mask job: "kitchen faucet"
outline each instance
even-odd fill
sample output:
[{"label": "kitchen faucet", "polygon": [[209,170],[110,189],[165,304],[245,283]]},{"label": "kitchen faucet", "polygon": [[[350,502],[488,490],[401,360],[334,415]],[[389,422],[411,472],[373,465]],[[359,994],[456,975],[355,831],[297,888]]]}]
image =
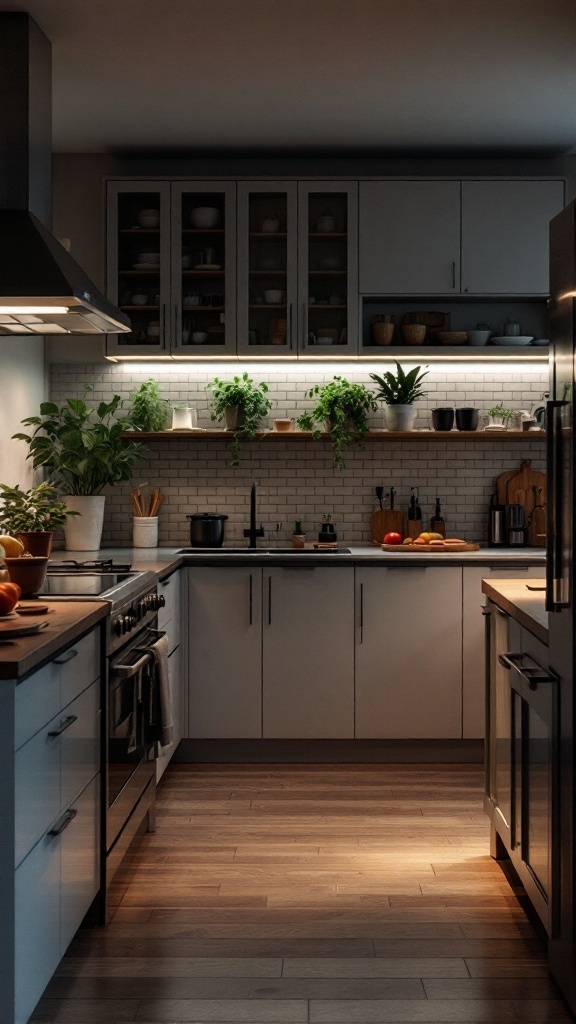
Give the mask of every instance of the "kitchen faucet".
[{"label": "kitchen faucet", "polygon": [[264,537],[264,530],[262,524],[258,529],[256,526],[256,482],[254,482],[251,487],[250,504],[250,526],[248,529],[244,529],[243,536],[249,538],[248,548],[256,548],[256,539],[259,537]]}]

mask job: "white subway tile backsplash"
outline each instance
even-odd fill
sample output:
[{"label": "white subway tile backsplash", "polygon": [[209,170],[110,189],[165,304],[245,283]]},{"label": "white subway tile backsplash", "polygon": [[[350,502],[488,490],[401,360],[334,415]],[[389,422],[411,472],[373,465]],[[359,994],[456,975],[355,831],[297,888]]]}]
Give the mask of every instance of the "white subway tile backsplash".
[{"label": "white subway tile backsplash", "polygon": [[[329,444],[312,441],[260,441],[245,444],[237,471],[230,467],[228,446],[222,441],[158,441],[150,445],[148,460],[138,471],[134,480],[161,486],[165,498],[159,525],[159,544],[186,544],[188,536],[187,514],[202,510],[228,513],[227,539],[243,542],[242,532],[249,518],[249,489],[253,480],[259,481],[258,516],[270,541],[286,543],[298,518],[313,536],[319,528],[323,514],[331,514],[341,539],[350,542],[369,541],[369,518],[375,506],[374,486],[397,487],[397,506],[407,506],[411,487],[417,485],[426,522],[433,512],[436,495],[441,498],[449,532],[472,540],[486,537],[487,512],[495,477],[530,457],[535,468],[545,469],[544,444],[527,441],[523,443],[437,441],[369,442],[364,450],[355,447],[345,454],[345,470],[334,470]],[[172,372],[154,365],[147,374],[117,366],[55,364],[52,368],[51,397],[56,402],[83,395],[84,383],[95,384],[89,400],[107,399],[119,393],[129,405],[130,394],[149,375],[160,381],[164,396],[172,403],[185,401],[197,409],[199,426],[211,427],[207,384],[216,374],[224,379],[240,372],[235,368],[197,366]],[[547,365],[477,369],[432,364],[427,379],[428,396],[418,403],[416,426],[429,427],[431,408],[448,403],[486,409],[500,401],[519,411],[539,402],[548,385]],[[268,426],[276,416],[296,416],[313,405],[304,392],[313,384],[332,379],[335,372],[372,387],[367,366],[350,365],[336,372],[331,366],[310,365],[293,371],[276,366],[250,371],[254,380],[267,380],[272,407]],[[131,542],[132,518],[128,484],[109,492],[103,541],[108,544],[127,544]],[[373,427],[385,426],[382,410],[370,418]]]}]

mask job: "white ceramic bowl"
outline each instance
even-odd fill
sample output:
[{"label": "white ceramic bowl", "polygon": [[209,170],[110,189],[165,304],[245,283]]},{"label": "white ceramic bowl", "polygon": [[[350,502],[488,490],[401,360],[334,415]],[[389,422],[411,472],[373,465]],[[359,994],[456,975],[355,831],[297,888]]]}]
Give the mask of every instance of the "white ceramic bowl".
[{"label": "white ceramic bowl", "polygon": [[207,332],[197,331],[192,333],[192,344],[205,344],[208,340],[208,336]]},{"label": "white ceramic bowl", "polygon": [[533,340],[533,336],[493,336],[491,341],[497,345],[504,346],[525,346],[530,344]]},{"label": "white ceramic bowl", "polygon": [[210,229],[218,226],[220,219],[220,212],[217,208],[209,207],[197,207],[192,210],[191,219],[194,227]]},{"label": "white ceramic bowl", "polygon": [[160,215],[158,210],[154,209],[146,209],[139,212],[138,217],[138,222],[141,227],[146,228],[158,228],[160,221]]},{"label": "white ceramic bowl", "polygon": [[144,252],[139,254],[137,262],[142,263],[160,263],[160,252]]},{"label": "white ceramic bowl", "polygon": [[284,298],[284,294],[283,290],[275,289],[268,289],[264,291],[264,299],[267,304],[281,304]]},{"label": "white ceramic bowl", "polygon": [[141,293],[136,293],[131,296],[131,305],[146,305],[148,301],[148,295]]}]

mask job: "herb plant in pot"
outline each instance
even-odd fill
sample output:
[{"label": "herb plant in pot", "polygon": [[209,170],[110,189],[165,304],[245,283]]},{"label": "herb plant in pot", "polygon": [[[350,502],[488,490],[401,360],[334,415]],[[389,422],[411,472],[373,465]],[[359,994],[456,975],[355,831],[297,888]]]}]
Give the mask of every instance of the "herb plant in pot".
[{"label": "herb plant in pot", "polygon": [[[94,409],[79,399],[69,399],[61,406],[51,402],[41,403],[40,415],[23,419],[22,424],[34,428],[31,434],[17,433],[13,437],[27,442],[34,468],[45,468],[52,484],[56,485],[63,494],[68,511],[77,511],[78,516],[68,518],[64,526],[67,550],[94,551],[99,548],[102,530],[105,498],[101,493],[105,487],[129,480],[135,463],[143,458],[140,444],[121,438],[121,434],[130,428],[132,422],[126,417],[115,417],[123,401],[117,394],[107,403],[103,401]],[[93,389],[90,385],[85,385],[87,393]]]},{"label": "herb plant in pot", "polygon": [[245,371],[241,377],[235,376],[232,381],[225,381],[215,378],[206,388],[212,392],[211,417],[212,421],[225,420],[227,430],[233,432],[231,447],[231,465],[236,468],[239,464],[239,456],[243,439],[253,439],[263,420],[268,414],[271,408],[271,402],[267,397],[268,387],[266,383],[255,384]]},{"label": "herb plant in pot", "polygon": [[507,429],[510,419],[512,419],[515,414],[514,410],[505,407],[501,404],[499,404],[487,410],[487,414],[489,418],[487,426],[492,429]]},{"label": "herb plant in pot", "polygon": [[128,416],[134,429],[145,432],[157,432],[164,429],[170,409],[169,403],[161,397],[159,383],[154,378],[150,378],[143,382],[138,389],[132,393],[132,409]]},{"label": "herb plant in pot", "polygon": [[33,556],[49,557],[51,552],[53,531],[65,525],[68,516],[78,516],[77,512],[68,509],[65,503],[57,500],[58,496],[57,488],[45,482],[27,491],[21,490],[18,486],[10,487],[5,484],[0,484],[0,489],[3,506],[0,512],[0,524],[2,532],[16,538],[24,545],[24,551]]},{"label": "herb plant in pot", "polygon": [[426,394],[422,387],[422,381],[428,371],[421,372],[421,365],[406,373],[396,360],[396,373],[389,371],[382,376],[372,373],[370,375],[380,389],[375,393],[377,398],[386,404],[386,420],[388,430],[401,431],[409,431],[413,429],[415,415],[414,402]]},{"label": "herb plant in pot", "polygon": [[[363,448],[365,435],[368,430],[367,415],[372,411],[376,411],[377,405],[373,396],[363,384],[350,382],[337,375],[329,383],[313,386],[306,395],[317,400],[312,412],[302,414],[296,421],[301,430],[313,430],[315,422],[322,425],[330,435],[333,449],[333,461],[336,468],[343,469],[345,465],[342,456],[343,450],[357,440]],[[321,430],[317,428],[314,432],[314,439],[321,439]]]}]

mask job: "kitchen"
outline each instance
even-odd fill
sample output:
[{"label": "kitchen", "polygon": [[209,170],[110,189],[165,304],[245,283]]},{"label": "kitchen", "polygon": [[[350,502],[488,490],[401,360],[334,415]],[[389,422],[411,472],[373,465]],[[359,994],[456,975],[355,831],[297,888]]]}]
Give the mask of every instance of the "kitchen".
[{"label": "kitchen", "polygon": [[[216,651],[224,659],[215,676],[242,697],[232,715],[236,736],[188,725],[221,711],[208,688],[193,711],[180,707],[186,743],[158,787],[156,826],[122,868],[110,901],[117,909],[107,929],[80,933],[36,1013],[48,1019],[303,1020],[456,1020],[499,1015],[504,1019],[570,1019],[547,977],[542,948],[490,853],[482,803],[482,661],[481,581],[492,568],[490,600],[497,601],[497,548],[459,556],[436,552],[417,564],[370,548],[370,518],[378,506],[374,487],[397,488],[397,506],[406,507],[415,486],[427,526],[439,495],[449,536],[485,541],[495,478],[530,459],[534,471],[546,469],[544,434],[514,429],[505,435],[433,437],[430,411],[447,405],[487,410],[498,405],[531,412],[549,389],[547,349],[438,348],[431,345],[396,357],[430,370],[412,438],[383,435],[383,406],[375,412],[365,448],[346,448],[344,470],[334,470],[330,439],[260,437],[243,443],[239,470],[232,469],[225,437],[166,435],[147,440],[149,460],[133,479],[108,492],[101,554],[158,571],[165,601],[175,585],[182,586],[180,601],[157,609],[160,631],[191,601],[199,622],[204,599],[193,582],[238,573],[223,595],[237,587],[259,633],[290,623],[298,636],[291,675],[281,679],[285,638],[249,645],[276,675],[247,700],[244,681],[262,677],[217,640],[186,650],[188,619],[180,623],[181,663]],[[470,179],[539,179],[564,185],[566,203],[574,196],[573,157],[558,155],[560,149],[488,158],[469,155],[475,138],[460,136],[461,157],[433,156],[433,139],[415,156],[311,158],[298,155],[163,157],[130,153],[136,118],[123,126],[125,154],[103,152],[78,133],[54,158],[53,226],[57,236],[71,238],[73,255],[116,303],[120,300],[104,273],[112,267],[118,235],[108,234],[106,263],[101,239],[114,194],[144,175],[147,190],[215,192],[230,180],[262,196],[261,176],[302,186],[319,179],[341,196],[344,182],[354,182],[361,198],[366,177],[457,180],[459,203]],[[370,373],[394,367],[377,352],[284,361],[276,350],[242,362],[175,358],[167,348],[187,329],[170,310],[158,359],[104,361],[119,354],[96,337],[49,340],[51,401],[83,397],[85,384],[93,384],[96,402],[120,393],[128,407],[135,388],[152,375],[168,402],[194,408],[200,427],[211,429],[207,383],[245,370],[270,387],[271,417],[295,418],[313,407],[305,392],[338,374],[373,389]],[[536,339],[545,338],[546,286],[471,302],[457,281],[458,298],[436,288],[388,291],[352,289],[362,328],[348,325],[347,346],[368,340],[372,316],[394,315],[397,339],[405,312],[450,310],[452,329],[467,332],[483,321],[505,336],[504,322],[515,318]],[[288,548],[298,519],[312,543],[329,515],[349,556],[328,554],[272,556],[231,556],[194,554],[185,569],[175,552],[190,544],[186,515],[199,511],[226,512],[226,544],[243,547],[250,522],[250,485],[258,480],[256,523],[266,530],[258,548]],[[159,517],[159,551],[132,550],[131,488],[148,479],[165,494]],[[42,383],[29,362],[24,383],[9,338],[1,357],[7,393],[28,391],[4,416],[5,436],[21,430],[20,420],[38,412]],[[384,761],[378,687],[369,689],[385,650],[394,661],[392,675],[408,684]],[[505,549],[506,574],[543,579],[544,548]],[[340,634],[353,636],[366,700],[363,726],[354,740],[352,664]],[[2,480],[31,487],[23,442],[11,442],[2,453]],[[300,706],[300,733],[286,717],[296,709],[293,687],[297,680],[319,687],[311,706]],[[55,45],[55,76],[65,41],[40,2],[30,10]],[[236,325],[244,340],[259,327],[243,320],[243,290],[238,277]],[[163,265],[161,290],[183,285],[184,275]],[[329,712],[342,717],[321,735],[311,716]],[[233,601],[222,616],[222,592],[213,606],[234,634]],[[431,695],[449,677],[449,698],[437,708]],[[410,710],[424,722],[420,737],[405,729]],[[399,606],[385,604],[384,579],[392,579]],[[290,603],[275,585],[280,576],[293,582]],[[569,999],[569,968],[553,968]],[[315,567],[289,571],[294,558],[316,559]],[[359,256],[346,265],[362,274],[362,233]],[[331,674],[320,672],[318,654],[330,658]],[[64,101],[58,76],[54,113]],[[269,723],[262,738],[258,701]],[[139,977],[142,998],[134,998],[132,977]],[[293,323],[300,344],[311,334]],[[427,673],[431,651],[441,668]],[[565,21],[554,39],[569,39]],[[164,144],[159,123],[152,145]],[[319,45],[330,21],[317,28]],[[282,699],[270,705],[271,686]],[[539,142],[552,141],[539,126]],[[468,697],[463,679],[473,677]]]}]

